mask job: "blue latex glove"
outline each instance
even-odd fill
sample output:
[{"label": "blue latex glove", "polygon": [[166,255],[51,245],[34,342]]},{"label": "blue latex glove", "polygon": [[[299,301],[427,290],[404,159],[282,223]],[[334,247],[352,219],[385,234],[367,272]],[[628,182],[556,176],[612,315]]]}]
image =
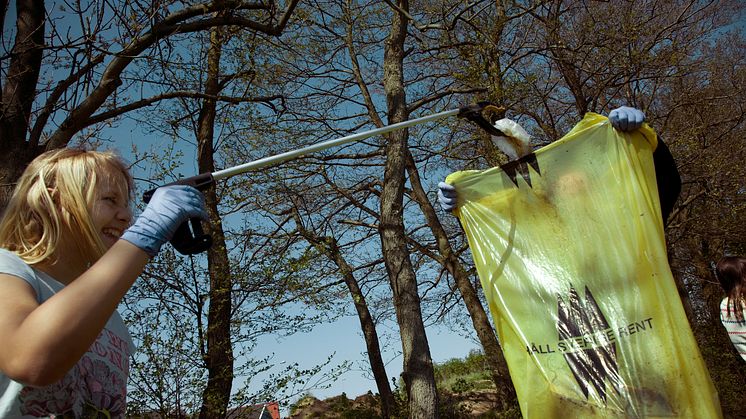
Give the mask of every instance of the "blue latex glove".
[{"label": "blue latex glove", "polygon": [[172,185],[158,188],[154,193],[151,199],[141,215],[137,219],[134,224],[125,231],[121,238],[135,245],[153,257],[158,253],[162,245],[172,239],[176,231],[181,224],[193,218],[207,219],[208,215],[205,208],[204,196],[196,188],[186,185]]},{"label": "blue latex glove", "polygon": [[439,189],[437,195],[438,201],[443,210],[448,212],[452,212],[456,208],[457,204],[457,195],[455,187],[447,183],[443,182],[439,182],[438,187]]},{"label": "blue latex glove", "polygon": [[609,119],[613,127],[618,130],[625,132],[633,131],[641,127],[642,124],[645,120],[645,116],[643,112],[635,108],[623,106],[611,111],[609,115]]}]

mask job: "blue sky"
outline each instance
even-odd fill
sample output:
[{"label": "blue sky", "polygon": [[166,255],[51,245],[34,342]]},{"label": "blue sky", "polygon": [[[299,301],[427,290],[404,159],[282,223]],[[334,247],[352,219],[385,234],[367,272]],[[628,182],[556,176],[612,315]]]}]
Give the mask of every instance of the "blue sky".
[{"label": "blue sky", "polygon": [[[309,392],[320,399],[341,394],[345,392],[348,398],[352,399],[369,391],[379,393],[368,369],[360,370],[368,363],[365,351],[365,344],[361,334],[358,318],[351,316],[346,316],[333,323],[319,325],[307,333],[299,333],[288,338],[280,339],[267,338],[259,346],[261,352],[274,353],[278,362],[299,362],[301,367],[309,368],[324,361],[330,353],[336,353],[333,363],[348,360],[354,362],[353,370],[345,374],[327,389],[316,389]],[[433,361],[439,363],[455,358],[464,358],[471,350],[479,348],[476,343],[442,327],[428,327],[427,334]],[[383,355],[390,383],[392,377],[398,378],[402,370],[401,346],[396,342],[391,342],[390,348]]]}]

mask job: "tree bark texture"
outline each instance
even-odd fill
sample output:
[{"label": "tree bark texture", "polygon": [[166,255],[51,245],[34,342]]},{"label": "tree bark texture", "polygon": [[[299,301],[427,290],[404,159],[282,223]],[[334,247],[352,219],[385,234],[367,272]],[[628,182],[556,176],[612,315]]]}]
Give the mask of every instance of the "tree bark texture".
[{"label": "tree bark texture", "polygon": [[45,24],[45,9],[43,0],[18,0],[17,5],[17,18],[16,23],[17,31],[6,78],[2,91],[2,118],[0,118],[0,135],[4,146],[16,141],[21,141],[25,139],[28,126],[28,121],[35,96],[43,55]]},{"label": "tree bark texture", "polygon": [[[432,362],[422,317],[417,280],[410,258],[403,218],[403,193],[405,185],[405,171],[408,130],[400,130],[387,135],[386,161],[381,199],[381,220],[379,230],[385,264],[392,289],[396,314],[401,336],[403,355],[403,378],[408,397],[410,419],[426,418],[438,418],[438,400]],[[405,121],[408,117],[403,73],[404,45],[407,34],[407,22],[400,12],[394,11],[390,35],[385,44],[384,61],[384,89],[386,94],[389,124]],[[398,1],[400,10],[408,11],[408,1]]]},{"label": "tree bark texture", "polygon": [[[230,324],[231,316],[231,276],[223,229],[218,210],[218,199],[213,185],[205,193],[210,222],[206,232],[212,236],[213,245],[208,251],[208,269],[210,280],[210,301],[208,313],[206,365],[208,372],[208,381],[203,393],[203,400],[199,417],[203,419],[225,417],[230,400],[233,377],[233,367],[234,359],[232,347]],[[206,98],[200,111],[198,130],[198,165],[200,173],[209,173],[215,171],[213,142],[214,138],[214,124],[216,113],[216,100]],[[221,51],[223,40],[221,28],[214,28],[211,32],[208,59],[208,72],[205,89],[207,97],[216,97],[219,92],[219,75]]]},{"label": "tree bark texture", "polygon": [[2,87],[2,96],[0,102],[0,152],[4,157],[0,167],[0,209],[4,209],[12,192],[14,184],[29,162],[43,150],[35,144],[26,142],[30,116],[42,63],[45,27],[45,9],[43,0],[18,0],[17,5],[16,33],[15,40],[11,53],[7,76]]}]

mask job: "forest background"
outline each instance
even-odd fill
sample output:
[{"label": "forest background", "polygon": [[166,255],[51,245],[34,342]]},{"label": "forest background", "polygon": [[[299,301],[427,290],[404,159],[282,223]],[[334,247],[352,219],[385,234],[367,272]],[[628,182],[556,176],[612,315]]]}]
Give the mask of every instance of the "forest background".
[{"label": "forest background", "polygon": [[[0,146],[5,158],[0,161],[1,205],[28,161],[45,150],[82,144],[118,149],[131,158],[139,192],[178,178],[216,170],[361,131],[489,99],[504,109],[491,117],[511,117],[529,130],[536,148],[558,139],[588,111],[603,113],[623,104],[640,108],[673,152],[683,179],[683,190],[666,229],[670,262],[679,293],[727,415],[740,410],[746,376],[717,318],[722,294],[709,265],[723,254],[745,254],[745,98],[744,3],[735,0],[525,1],[386,0],[382,1],[148,1],[130,0],[80,1],[7,0],[0,2],[2,20]],[[443,327],[474,340],[485,354],[504,409],[516,405],[505,362],[491,326],[465,240],[456,219],[438,209],[434,194],[436,183],[454,170],[489,167],[505,161],[485,133],[453,117],[346,145],[215,184],[206,191],[214,247],[204,254],[184,258],[168,247],[149,266],[121,306],[139,348],[131,368],[129,413],[157,412],[165,418],[197,413],[202,417],[222,417],[230,409],[265,400],[292,401],[309,390],[331,383],[351,366],[335,357],[311,366],[266,355],[267,338],[288,336],[353,315],[360,329],[334,339],[364,343],[367,363],[385,416],[438,417],[428,329]],[[387,372],[386,350],[399,353],[401,381]],[[406,397],[394,397],[400,384]]]}]

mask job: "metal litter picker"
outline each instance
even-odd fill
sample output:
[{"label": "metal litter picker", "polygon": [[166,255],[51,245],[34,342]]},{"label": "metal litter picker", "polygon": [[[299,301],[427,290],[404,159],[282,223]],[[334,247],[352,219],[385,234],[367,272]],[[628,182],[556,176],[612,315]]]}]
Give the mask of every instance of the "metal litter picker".
[{"label": "metal litter picker", "polygon": [[[319,151],[346,144],[431,121],[453,116],[466,119],[475,123],[492,135],[504,136],[504,134],[489,123],[482,114],[486,109],[498,109],[495,105],[488,102],[480,102],[462,108],[445,111],[430,115],[335,139],[318,143],[310,146],[263,158],[247,163],[210,173],[204,173],[194,176],[181,179],[168,185],[182,184],[189,185],[201,190],[207,189],[212,183],[240,174],[277,164]],[[171,243],[178,252],[185,255],[197,254],[207,250],[212,244],[212,239],[209,235],[205,234],[199,219],[192,219],[179,227],[174,236]],[[149,201],[156,189],[151,189],[145,193],[143,198],[145,202]]]}]

